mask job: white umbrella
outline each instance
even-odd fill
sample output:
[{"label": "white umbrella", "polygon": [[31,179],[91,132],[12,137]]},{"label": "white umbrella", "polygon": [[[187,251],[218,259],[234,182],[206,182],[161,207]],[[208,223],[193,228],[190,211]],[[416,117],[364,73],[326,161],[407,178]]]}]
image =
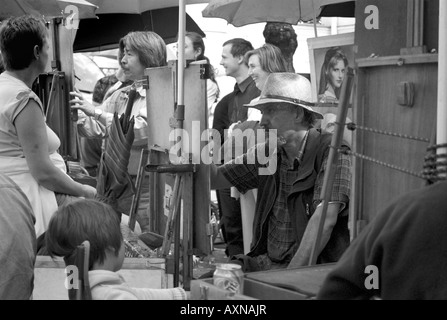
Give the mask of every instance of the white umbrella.
[{"label": "white umbrella", "polygon": [[[77,13],[79,17],[73,17],[78,19],[91,18],[96,18],[95,11],[98,7],[93,4],[84,0],[2,0],[1,4],[0,21],[10,17],[14,17],[29,14],[48,17],[67,17],[73,13]],[[74,12],[75,9],[78,12]]]}]

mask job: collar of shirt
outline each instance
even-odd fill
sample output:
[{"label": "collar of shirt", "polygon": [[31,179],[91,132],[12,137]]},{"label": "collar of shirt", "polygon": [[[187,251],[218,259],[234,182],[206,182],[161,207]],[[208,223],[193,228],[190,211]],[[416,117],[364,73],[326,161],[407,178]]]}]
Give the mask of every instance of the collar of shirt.
[{"label": "collar of shirt", "polygon": [[297,170],[302,161],[302,160],[305,150],[307,143],[309,132],[310,131],[307,131],[301,143],[301,145],[298,154],[294,159],[292,164],[290,164],[285,151],[283,147],[279,148],[282,160],[286,162],[289,169],[290,170]]},{"label": "collar of shirt", "polygon": [[146,97],[146,89],[143,89],[145,88],[141,85],[139,86],[137,86],[136,90],[138,94],[142,97]]},{"label": "collar of shirt", "polygon": [[126,95],[127,97],[129,93],[133,86],[137,88],[136,89],[136,92],[142,97],[146,97],[146,90],[140,83],[136,83],[136,85],[134,86],[134,84],[127,86],[123,91]]},{"label": "collar of shirt", "polygon": [[235,84],[234,91],[236,92],[238,91],[245,92],[245,91],[252,82],[254,82],[254,81],[251,76],[248,76],[245,80],[238,84],[238,83]]}]

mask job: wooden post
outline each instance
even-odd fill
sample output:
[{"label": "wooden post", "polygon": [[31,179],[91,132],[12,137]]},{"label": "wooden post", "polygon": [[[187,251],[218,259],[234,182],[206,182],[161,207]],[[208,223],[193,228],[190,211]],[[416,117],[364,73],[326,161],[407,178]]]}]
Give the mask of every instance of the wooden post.
[{"label": "wooden post", "polygon": [[[440,1],[439,16],[439,50],[438,73],[438,93],[437,116],[437,145],[447,143],[447,127],[446,123],[447,117],[447,37],[447,1]],[[438,148],[437,153],[440,154],[447,154],[447,148]],[[446,177],[446,173],[442,173],[442,177]]]},{"label": "wooden post", "polygon": [[342,85],[340,100],[339,101],[338,112],[335,124],[335,130],[333,135],[326,169],[323,182],[321,197],[323,201],[322,214],[319,223],[318,230],[309,261],[309,265],[315,265],[318,257],[317,251],[320,246],[322,233],[325,220],[326,220],[328,205],[332,191],[333,181],[335,177],[336,169],[338,158],[338,150],[341,144],[345,125],[351,91],[354,76],[352,68],[348,68],[348,71]]},{"label": "wooden post", "polygon": [[424,41],[423,37],[424,19],[424,0],[407,0],[408,5],[407,8],[407,41],[406,48],[401,48],[401,54],[404,55],[419,54],[426,53],[427,50],[423,43]]},{"label": "wooden post", "polygon": [[60,103],[53,105],[60,119],[58,125],[60,128],[61,132],[57,132],[61,141],[60,153],[66,161],[71,161],[79,159],[77,144],[77,131],[76,127],[77,115],[77,111],[71,111],[69,105],[70,96],[68,91],[73,91],[74,77],[73,44],[76,30],[67,28],[65,25],[66,19],[61,17],[51,18],[50,25],[50,29],[52,53],[51,68],[54,73],[58,73],[62,78],[62,85],[56,88]]}]

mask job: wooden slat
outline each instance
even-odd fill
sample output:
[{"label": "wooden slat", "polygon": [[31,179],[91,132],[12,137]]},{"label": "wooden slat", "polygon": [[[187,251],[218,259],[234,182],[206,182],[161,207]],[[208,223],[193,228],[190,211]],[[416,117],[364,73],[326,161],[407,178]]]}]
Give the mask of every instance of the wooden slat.
[{"label": "wooden slat", "polygon": [[356,62],[359,68],[371,67],[386,66],[390,65],[390,66],[394,65],[395,66],[403,63],[403,65],[413,64],[434,63],[438,63],[438,54],[420,54],[416,55],[408,55],[390,56],[384,57],[368,58],[356,59]]},{"label": "wooden slat", "polygon": [[[358,105],[359,109],[355,121],[358,125],[375,129],[430,139],[432,133],[432,129],[436,122],[437,70],[437,63],[425,63],[430,60],[426,60],[422,64],[408,64],[401,66],[377,66],[370,68],[360,68],[359,77]],[[362,200],[357,208],[362,220],[369,222],[391,201],[401,194],[425,186],[425,181],[414,176],[391,169],[369,161],[359,160],[362,164],[361,170],[356,169],[356,178],[359,182],[355,187],[356,196]],[[362,154],[386,163],[393,165],[415,172],[422,171],[428,143],[396,137],[381,135],[369,132],[360,132],[356,139],[356,145]],[[404,81],[413,83],[415,88],[414,103],[412,108],[399,105],[397,100],[398,92],[397,87],[399,83]]]},{"label": "wooden slat", "polygon": [[[159,270],[159,264],[154,264],[150,258],[127,258],[127,256],[124,260],[122,269],[132,269],[145,270],[143,269],[152,270]],[[36,256],[35,268],[60,268],[64,269],[66,266],[63,258],[59,257],[55,257],[54,259],[49,256]]]}]

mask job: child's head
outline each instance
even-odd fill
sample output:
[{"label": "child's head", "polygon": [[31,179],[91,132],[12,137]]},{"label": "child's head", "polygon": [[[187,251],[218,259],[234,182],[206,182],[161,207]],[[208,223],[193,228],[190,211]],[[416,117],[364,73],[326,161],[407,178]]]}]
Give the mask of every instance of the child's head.
[{"label": "child's head", "polygon": [[123,238],[120,226],[120,221],[116,213],[112,207],[104,203],[95,200],[87,199],[80,199],[62,206],[55,212],[51,219],[45,236],[46,246],[48,251],[51,256],[69,257],[81,243],[87,240],[90,242],[90,247],[89,270],[91,270],[94,264],[104,265],[110,258],[117,260],[113,262],[113,271],[120,269],[124,258],[124,251]]}]

